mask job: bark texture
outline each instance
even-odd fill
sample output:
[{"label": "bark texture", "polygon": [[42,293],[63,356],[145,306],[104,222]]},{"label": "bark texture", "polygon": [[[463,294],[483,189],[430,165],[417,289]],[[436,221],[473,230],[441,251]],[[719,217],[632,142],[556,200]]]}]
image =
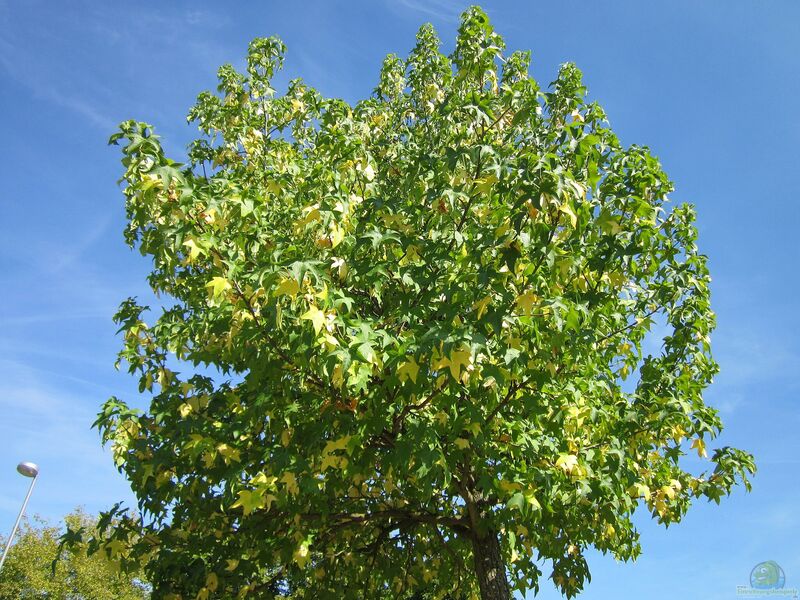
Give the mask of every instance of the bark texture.
[{"label": "bark texture", "polygon": [[511,591],[508,581],[497,532],[490,532],[483,536],[473,535],[472,541],[475,569],[482,600],[511,600]]}]

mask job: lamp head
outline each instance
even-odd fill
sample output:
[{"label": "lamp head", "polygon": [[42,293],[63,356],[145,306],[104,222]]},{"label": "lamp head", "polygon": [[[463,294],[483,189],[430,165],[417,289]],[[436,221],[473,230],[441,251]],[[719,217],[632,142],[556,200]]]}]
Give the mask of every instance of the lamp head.
[{"label": "lamp head", "polygon": [[17,471],[22,475],[27,477],[34,478],[38,475],[39,471],[39,467],[35,463],[29,462],[20,462],[17,467]]}]

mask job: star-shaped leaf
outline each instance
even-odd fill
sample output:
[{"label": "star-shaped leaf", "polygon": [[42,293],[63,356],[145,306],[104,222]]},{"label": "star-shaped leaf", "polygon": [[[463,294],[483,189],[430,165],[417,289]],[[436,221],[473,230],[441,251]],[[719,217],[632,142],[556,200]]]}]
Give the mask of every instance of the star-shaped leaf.
[{"label": "star-shaped leaf", "polygon": [[574,470],[578,463],[578,458],[576,455],[568,454],[560,454],[556,462],[556,466],[562,469],[565,473],[570,474]]},{"label": "star-shaped leaf", "polygon": [[397,370],[397,375],[401,382],[409,379],[414,383],[416,383],[419,370],[419,366],[413,356],[410,356]]},{"label": "star-shaped leaf", "polygon": [[266,493],[266,490],[262,487],[258,487],[252,490],[241,490],[237,493],[238,499],[235,503],[231,505],[231,508],[237,508],[242,507],[244,516],[246,516],[259,509],[270,506],[275,499],[275,497]]},{"label": "star-shaped leaf", "polygon": [[288,295],[294,298],[300,289],[299,283],[292,277],[281,279],[273,294],[277,297],[284,295]]},{"label": "star-shaped leaf", "polygon": [[316,333],[319,334],[325,322],[325,313],[314,305],[311,305],[308,311],[299,317],[304,320],[310,320]]},{"label": "star-shaped leaf", "polygon": [[212,279],[206,286],[212,299],[218,300],[222,298],[227,290],[231,289],[231,284],[226,278],[217,276]]},{"label": "star-shaped leaf", "polygon": [[516,303],[522,313],[526,315],[530,315],[532,310],[533,305],[539,300],[538,296],[529,290],[522,294],[517,297]]},{"label": "star-shaped leaf", "polygon": [[188,255],[187,259],[189,263],[193,262],[202,254],[202,250],[193,239],[190,238],[184,241],[183,244],[188,250]]},{"label": "star-shaped leaf", "polygon": [[454,379],[460,380],[461,367],[468,368],[471,363],[471,352],[469,348],[463,349],[450,351],[449,365],[451,374]]}]

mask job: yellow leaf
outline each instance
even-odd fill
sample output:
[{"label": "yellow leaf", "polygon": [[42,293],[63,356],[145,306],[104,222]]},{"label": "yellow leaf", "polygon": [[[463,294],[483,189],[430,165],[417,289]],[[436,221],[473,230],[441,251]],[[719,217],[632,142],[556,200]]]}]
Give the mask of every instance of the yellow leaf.
[{"label": "yellow leaf", "polygon": [[323,301],[327,300],[328,296],[328,290],[327,283],[323,283],[323,287],[321,291],[314,294],[315,297]]},{"label": "yellow leaf", "polygon": [[206,407],[209,401],[207,397],[192,396],[186,399],[186,403],[190,406],[193,411],[197,412]]},{"label": "yellow leaf", "polygon": [[562,204],[558,207],[560,211],[568,216],[572,227],[575,228],[577,224],[577,217],[575,213],[571,207],[567,204]]},{"label": "yellow leaf", "polygon": [[281,434],[281,443],[284,447],[288,446],[290,440],[292,435],[290,430],[289,429],[285,429]]},{"label": "yellow leaf", "polygon": [[225,277],[215,277],[205,286],[208,288],[210,296],[214,299],[221,299],[227,290],[231,289],[231,284]]},{"label": "yellow leaf", "polygon": [[294,561],[303,569],[309,560],[309,542],[303,542],[297,549],[293,554]]},{"label": "yellow leaf", "polygon": [[463,450],[469,447],[470,443],[468,439],[462,438],[456,438],[454,441],[455,445],[460,449]]},{"label": "yellow leaf", "polygon": [[451,351],[449,362],[450,372],[454,379],[459,380],[460,376],[460,371],[462,366],[466,369],[471,365],[471,351],[467,348],[462,350],[455,350]]},{"label": "yellow leaf", "polygon": [[223,457],[226,463],[233,462],[240,462],[240,454],[238,450],[229,446],[224,443],[217,445],[217,450]]},{"label": "yellow leaf", "polygon": [[493,173],[486,176],[475,180],[475,186],[478,191],[484,194],[490,192],[494,184],[498,181],[497,177]]},{"label": "yellow leaf", "polygon": [[654,504],[656,512],[662,517],[664,517],[668,510],[666,503],[663,498],[658,497]]},{"label": "yellow leaf", "polygon": [[268,191],[276,195],[278,195],[281,191],[281,186],[279,182],[272,180],[267,183],[267,187]]},{"label": "yellow leaf", "polygon": [[142,482],[146,482],[149,478],[154,476],[154,466],[151,464],[145,464],[142,468]]},{"label": "yellow leaf", "polygon": [[331,225],[330,241],[332,249],[336,247],[344,240],[345,234],[345,230],[335,223]]},{"label": "yellow leaf", "polygon": [[662,495],[672,500],[675,498],[676,493],[674,489],[672,487],[668,486],[662,486],[661,491]]},{"label": "yellow leaf", "polygon": [[299,491],[299,487],[294,473],[288,471],[282,476],[281,480],[285,485],[288,492],[292,495],[297,495]]},{"label": "yellow leaf", "polygon": [[625,282],[626,278],[622,272],[618,271],[613,271],[608,274],[608,279],[611,285],[615,288],[621,288]]},{"label": "yellow leaf", "polygon": [[305,228],[309,224],[314,222],[321,221],[322,217],[317,204],[313,206],[310,206],[303,209],[305,215],[295,222],[295,229],[299,231]]},{"label": "yellow leaf", "polygon": [[401,382],[411,378],[412,383],[416,383],[419,369],[420,368],[413,356],[411,356],[398,368],[397,375]]},{"label": "yellow leaf", "polygon": [[203,587],[198,592],[195,598],[195,600],[208,600],[210,591],[207,589],[209,588]]},{"label": "yellow leaf", "polygon": [[539,300],[538,296],[531,291],[526,291],[525,293],[518,296],[516,300],[516,303],[520,310],[523,314],[530,315],[533,305]]},{"label": "yellow leaf", "polygon": [[229,571],[234,571],[237,567],[239,563],[239,559],[226,559],[227,567],[226,565],[226,570]]},{"label": "yellow leaf", "polygon": [[271,505],[275,500],[275,496],[266,493],[266,491],[262,486],[253,490],[241,490],[237,493],[239,497],[237,501],[230,508],[236,508],[241,507],[245,516],[249,515],[254,511],[265,507],[269,509]]},{"label": "yellow leaf", "polygon": [[193,262],[199,257],[202,252],[201,248],[198,247],[196,243],[193,239],[189,239],[183,242],[183,246],[187,247],[189,252],[188,257],[188,262]]},{"label": "yellow leaf", "polygon": [[278,480],[277,477],[271,476],[267,476],[265,473],[261,472],[251,479],[251,482],[253,485],[262,486],[266,488],[274,488],[274,483]]},{"label": "yellow leaf", "polygon": [[488,306],[491,302],[491,296],[490,294],[479,300],[472,305],[473,310],[477,310],[477,318],[480,319],[486,311]]},{"label": "yellow leaf", "polygon": [[214,208],[207,208],[202,215],[204,221],[209,224],[213,225],[218,224],[219,219],[218,218],[217,210]]},{"label": "yellow leaf", "polygon": [[411,244],[406,247],[405,255],[399,262],[400,266],[405,266],[407,264],[413,264],[417,262],[421,258],[419,253],[420,247],[414,244]]},{"label": "yellow leaf", "polygon": [[218,576],[214,573],[209,573],[206,579],[206,587],[212,592],[216,591],[218,584]]},{"label": "yellow leaf", "polygon": [[503,492],[510,493],[518,491],[521,489],[521,485],[518,483],[505,480],[498,481],[498,485]]},{"label": "yellow leaf", "polygon": [[293,113],[298,113],[304,111],[305,107],[305,105],[301,100],[294,98],[290,101]]},{"label": "yellow leaf", "polygon": [[241,600],[245,599],[252,590],[254,588],[250,587],[255,585],[253,584],[249,584],[251,585],[246,585],[242,587],[236,596],[237,600]]},{"label": "yellow leaf", "polygon": [[276,297],[284,295],[288,295],[294,298],[301,288],[299,284],[292,276],[281,280],[274,293]]},{"label": "yellow leaf", "polygon": [[438,355],[438,352],[434,352],[434,355],[432,356],[431,367],[433,371],[437,371],[444,368],[448,367],[450,364],[450,360],[446,357]]},{"label": "yellow leaf", "polygon": [[345,450],[352,436],[344,436],[337,440],[328,442],[323,450],[323,454],[329,454],[335,451],[340,450]]},{"label": "yellow leaf", "polygon": [[187,403],[183,403],[179,408],[179,412],[181,416],[181,417],[186,418],[192,411],[192,406]]},{"label": "yellow leaf", "polygon": [[637,498],[643,497],[647,501],[649,501],[651,496],[650,488],[646,484],[640,483],[635,483],[629,488],[628,492],[632,497]]},{"label": "yellow leaf", "polygon": [[703,458],[707,457],[707,453],[704,440],[698,437],[692,443],[690,447],[696,449],[697,453],[699,457]]},{"label": "yellow leaf", "polygon": [[541,506],[538,500],[535,495],[534,489],[530,488],[524,491],[523,495],[527,503],[535,510],[540,510]]},{"label": "yellow leaf", "polygon": [[345,468],[349,462],[346,457],[329,454],[330,455],[324,455],[320,468],[320,472],[323,472],[330,467],[341,469]]},{"label": "yellow leaf", "polygon": [[570,454],[561,454],[556,462],[556,466],[562,469],[566,473],[570,475],[577,466],[578,462],[578,457],[574,455]]},{"label": "yellow leaf", "polygon": [[310,320],[316,333],[319,334],[325,322],[325,313],[314,305],[311,305],[308,311],[299,317],[304,320]]},{"label": "yellow leaf", "polygon": [[344,383],[344,372],[343,368],[341,364],[337,364],[331,376],[331,380],[335,387],[341,388]]}]

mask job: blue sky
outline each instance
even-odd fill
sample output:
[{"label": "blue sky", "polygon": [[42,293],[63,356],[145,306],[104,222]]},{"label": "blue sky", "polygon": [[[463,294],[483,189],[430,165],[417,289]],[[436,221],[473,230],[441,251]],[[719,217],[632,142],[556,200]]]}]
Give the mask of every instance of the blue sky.
[{"label": "blue sky", "polygon": [[[0,179],[0,532],[9,531],[28,483],[13,470],[18,460],[36,460],[43,470],[29,509],[54,520],[79,504],[94,512],[131,495],[90,426],[101,403],[113,393],[134,401],[134,382],[112,368],[119,342],[111,318],[119,301],[130,295],[146,295],[147,262],[123,244],[123,199],[116,182],[121,173],[116,150],[105,145],[117,122],[131,117],[153,123],[175,156],[195,134],[184,118],[198,91],[215,87],[215,69],[224,62],[241,64],[251,37],[276,34],[289,45],[284,80],[299,75],[326,95],[355,101],[373,90],[382,58],[391,51],[406,55],[422,22],[434,22],[448,50],[452,47],[458,15],[468,3],[454,0],[401,0],[213,3],[209,2],[47,2],[43,0],[0,0],[0,109],[4,133]],[[644,554],[637,563],[621,565],[606,557],[592,555],[593,580],[581,598],[735,598],[736,585],[746,585],[752,565],[771,558],[784,567],[788,587],[800,587],[800,517],[796,509],[800,486],[800,412],[797,401],[800,366],[800,317],[797,310],[800,210],[795,187],[800,136],[797,100],[800,95],[800,4],[794,0],[641,1],[485,2],[484,7],[511,49],[532,49],[532,73],[542,84],[553,80],[559,63],[572,60],[583,70],[591,98],[602,103],[623,143],[649,144],[677,185],[672,199],[697,204],[701,247],[710,258],[719,325],[712,341],[722,370],[706,399],[721,410],[727,427],[720,441],[753,451],[759,467],[752,494],[737,492],[720,506],[697,504],[682,523],[665,531],[641,517]],[[541,599],[559,598],[549,581],[543,581]]]}]

